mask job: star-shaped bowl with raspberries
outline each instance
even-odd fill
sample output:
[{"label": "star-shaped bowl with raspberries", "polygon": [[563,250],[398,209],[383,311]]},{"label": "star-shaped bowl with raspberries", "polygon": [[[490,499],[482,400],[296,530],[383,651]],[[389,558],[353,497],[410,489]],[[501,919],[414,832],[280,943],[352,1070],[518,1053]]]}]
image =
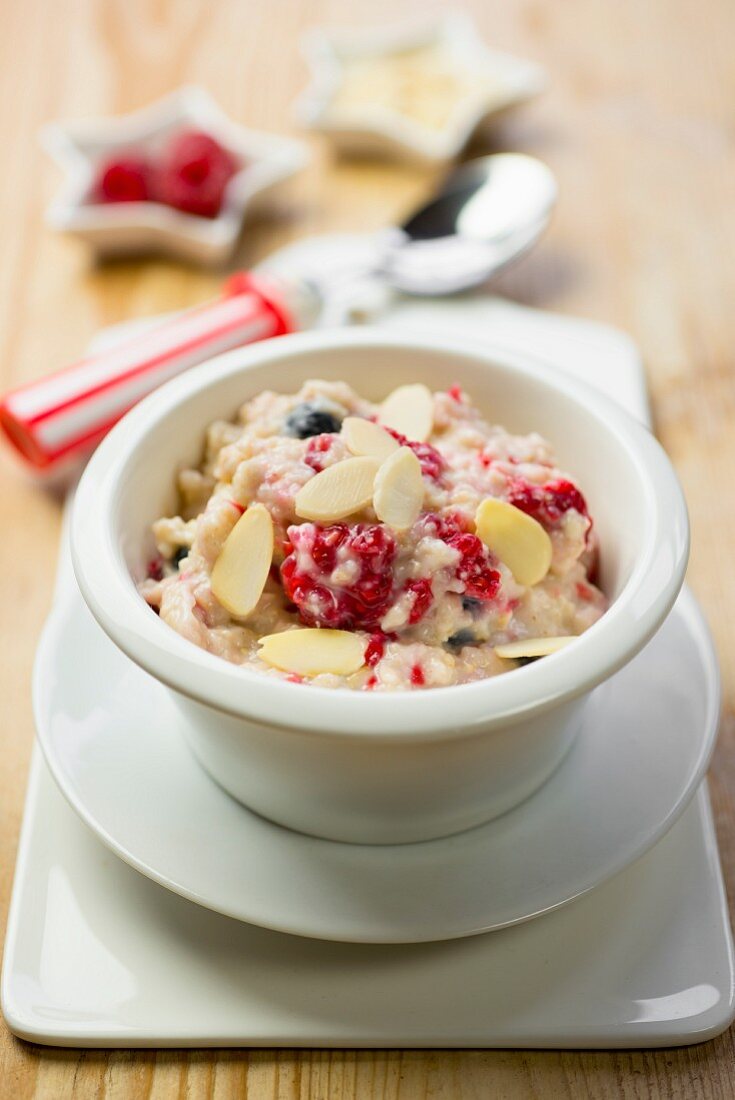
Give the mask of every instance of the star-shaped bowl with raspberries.
[{"label": "star-shaped bowl with raspberries", "polygon": [[144,109],[124,116],[45,126],[42,135],[43,145],[65,173],[65,183],[47,211],[47,221],[53,228],[69,232],[89,242],[102,255],[161,252],[202,263],[218,264],[228,259],[236,246],[245,216],[264,195],[303,167],[308,159],[304,144],[276,135],[250,130],[232,121],[203,88],[184,87]]}]

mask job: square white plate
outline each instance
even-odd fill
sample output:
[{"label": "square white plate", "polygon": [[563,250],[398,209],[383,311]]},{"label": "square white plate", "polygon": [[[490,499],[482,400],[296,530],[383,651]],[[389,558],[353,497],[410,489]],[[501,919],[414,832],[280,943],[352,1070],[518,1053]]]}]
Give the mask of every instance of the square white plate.
[{"label": "square white plate", "polygon": [[[640,861],[603,886],[562,910],[505,931],[444,943],[382,947],[326,943],[282,935],[230,920],[183,900],[135,873],[101,845],[68,808],[35,750],[16,870],[3,969],[2,1006],[13,1032],[35,1042],[74,1046],[563,1047],[653,1047],[702,1041],[724,1031],[735,1015],[735,975],[731,935],[707,793],[704,786],[671,832]],[[635,349],[626,337],[604,327],[542,314],[485,297],[447,303],[403,302],[386,319],[387,323],[447,329],[534,349],[601,386],[643,419],[647,419],[644,377]],[[67,560],[61,562],[60,585],[73,583]]]},{"label": "square white plate", "polygon": [[13,1032],[35,1042],[74,1046],[505,1047],[615,1047],[677,1045],[709,1039],[729,1025],[733,1014],[733,962],[715,838],[704,787],[671,832],[642,860],[605,885],[560,911],[505,931],[443,943],[390,947],[335,944],[286,936],[230,920],[177,897],[127,867],[94,838],[62,799],[36,748],[20,849],[4,968],[3,1011]]}]

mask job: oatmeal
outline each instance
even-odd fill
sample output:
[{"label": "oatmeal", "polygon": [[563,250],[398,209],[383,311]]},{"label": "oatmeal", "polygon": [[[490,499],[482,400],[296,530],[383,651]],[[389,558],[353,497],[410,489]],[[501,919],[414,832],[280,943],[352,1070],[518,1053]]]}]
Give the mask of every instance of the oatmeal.
[{"label": "oatmeal", "polygon": [[549,444],[538,434],[517,436],[487,422],[459,386],[433,394],[421,384],[398,387],[380,406],[367,401],[343,382],[309,381],[294,396],[265,392],[243,405],[236,422],[216,421],[208,428],[201,466],[178,472],[179,513],[152,524],[157,553],[139,590],[167,625],[209,652],[269,676],[331,688],[382,691],[456,685],[493,676],[558,650],[598,620],[608,603],[594,583],[597,553],[595,533],[584,496],[572,478],[558,469]]}]

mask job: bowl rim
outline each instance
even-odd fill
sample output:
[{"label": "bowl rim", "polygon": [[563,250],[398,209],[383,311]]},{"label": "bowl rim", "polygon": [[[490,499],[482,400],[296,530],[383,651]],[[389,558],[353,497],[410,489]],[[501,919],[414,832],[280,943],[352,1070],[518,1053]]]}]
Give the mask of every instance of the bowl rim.
[{"label": "bowl rim", "polygon": [[[102,442],[88,464],[76,492],[71,523],[72,561],[83,598],[102,628],[130,659],[173,690],[220,712],[269,726],[316,734],[415,740],[449,739],[516,723],[584,694],[611,676],[640,650],[664,621],[683,583],[689,548],[689,523],[683,494],[670,461],[650,431],[599,391],[531,356],[483,341],[366,327],[299,333],[229,351],[168,382],[133,408]],[[602,618],[565,649],[510,674],[422,692],[400,691],[370,694],[293,684],[225,661],[188,641],[153,614],[138,593],[114,534],[119,487],[135,455],[137,444],[156,430],[160,422],[206,389],[257,367],[317,350],[358,348],[446,352],[461,371],[461,360],[482,360],[560,391],[586,415],[592,416],[621,446],[637,471],[645,504],[641,554],[623,588]]]}]

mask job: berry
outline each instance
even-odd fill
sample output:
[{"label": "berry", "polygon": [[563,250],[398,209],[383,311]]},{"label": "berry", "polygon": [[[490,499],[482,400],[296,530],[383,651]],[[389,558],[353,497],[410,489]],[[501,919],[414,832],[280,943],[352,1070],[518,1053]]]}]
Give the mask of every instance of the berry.
[{"label": "berry", "polygon": [[160,556],[156,556],[148,562],[146,570],[146,578],[156,581],[160,581],[164,578],[163,562]]},{"label": "berry", "polygon": [[412,608],[408,618],[409,625],[414,625],[421,620],[428,611],[433,601],[433,594],[430,578],[424,578],[417,580],[409,581],[405,586],[405,590],[413,593],[414,598]]},{"label": "berry", "polygon": [[394,429],[386,427],[385,430],[397,440],[401,446],[409,447],[414,453],[419,461],[423,475],[437,482],[446,467],[446,462],[437,449],[427,443],[412,441]]},{"label": "berry", "polygon": [[179,564],[189,556],[191,548],[184,546],[177,549],[172,560],[174,565],[178,567]]},{"label": "berry", "polygon": [[[336,524],[325,527],[311,523],[290,527],[288,553],[281,567],[281,578],[286,595],[296,606],[302,619],[307,625],[351,629],[373,630],[389,607],[393,593],[392,567],[397,548],[392,534],[382,525],[359,524],[349,528],[346,524]],[[333,583],[332,576],[339,559],[345,560],[351,557],[356,558],[359,566],[356,579],[349,584]]]},{"label": "berry", "polygon": [[464,400],[463,392],[459,384],[454,384],[447,391],[449,395],[455,402],[460,403]]},{"label": "berry", "polygon": [[327,433],[313,436],[309,439],[303,461],[316,472],[320,472],[325,468],[321,458],[330,450],[335,438],[335,433]]},{"label": "berry", "polygon": [[469,521],[460,513],[452,513],[442,516],[427,512],[419,521],[425,535],[440,539],[459,553],[460,559],[456,568],[455,577],[464,583],[464,596],[483,601],[490,600],[497,595],[500,585],[500,574],[494,566],[495,560],[488,549],[477,536],[468,531]]},{"label": "berry", "polygon": [[301,439],[331,433],[338,433],[342,427],[339,419],[331,413],[306,403],[294,407],[288,416],[285,423],[285,433],[290,436]]},{"label": "berry", "polygon": [[410,676],[411,684],[415,686],[424,686],[425,682],[425,678],[424,673],[420,665],[417,664],[412,667]]},{"label": "berry", "polygon": [[234,156],[209,135],[200,131],[185,131],[174,137],[165,152],[156,175],[155,199],[182,211],[203,217],[214,218],[220,213],[226,185],[238,169],[239,165]]},{"label": "berry", "polygon": [[98,200],[107,203],[134,202],[147,201],[150,197],[150,166],[143,157],[131,157],[124,159],[107,161],[100,170],[95,188],[95,195]]},{"label": "berry", "polygon": [[471,630],[464,628],[454,633],[447,639],[446,643],[451,649],[459,650],[464,647],[477,644],[477,638]]},{"label": "berry", "polygon": [[464,582],[466,595],[482,600],[491,600],[497,595],[500,585],[500,573],[493,566],[493,559],[488,549],[476,535],[464,533],[449,538],[448,545],[459,551],[460,559],[456,573],[457,578]]},{"label": "berry", "polygon": [[436,538],[446,542],[453,536],[469,530],[470,524],[469,519],[460,513],[449,513],[443,516],[433,513],[425,513],[418,521],[420,535]]},{"label": "berry", "polygon": [[365,662],[367,666],[373,668],[382,658],[384,654],[386,636],[381,633],[374,633],[369,640],[365,652]]},{"label": "berry", "polygon": [[572,482],[564,479],[557,479],[540,486],[528,482],[521,478],[511,478],[508,483],[507,494],[507,501],[534,518],[546,527],[556,526],[566,512],[573,509],[587,518],[588,510],[584,496]]}]

